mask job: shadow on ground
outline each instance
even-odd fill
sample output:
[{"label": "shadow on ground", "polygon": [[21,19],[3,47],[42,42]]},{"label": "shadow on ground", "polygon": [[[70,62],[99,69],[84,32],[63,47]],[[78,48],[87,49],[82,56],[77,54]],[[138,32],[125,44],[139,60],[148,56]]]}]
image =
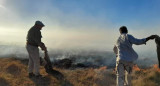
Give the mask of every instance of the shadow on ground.
[{"label": "shadow on ground", "polygon": [[49,77],[45,76],[47,77],[37,78],[31,78],[31,79],[35,84],[37,86],[49,86],[51,81],[50,77]]},{"label": "shadow on ground", "polygon": [[53,77],[57,79],[59,83],[60,86],[74,86],[67,80],[66,80],[62,73],[61,73],[58,71],[54,70],[54,74],[48,74],[47,76],[39,78],[33,77],[35,78],[31,78],[31,79],[35,84],[35,86],[50,86],[51,83],[52,85],[51,81],[52,83],[51,79],[52,81],[51,77]]},{"label": "shadow on ground", "polygon": [[9,82],[5,79],[4,78],[0,78],[0,86],[10,86]]},{"label": "shadow on ground", "polygon": [[56,78],[56,79],[60,81],[60,85],[63,86],[74,86],[68,81],[66,80],[68,79],[65,79],[64,75],[60,72],[56,70],[53,70],[51,75]]}]

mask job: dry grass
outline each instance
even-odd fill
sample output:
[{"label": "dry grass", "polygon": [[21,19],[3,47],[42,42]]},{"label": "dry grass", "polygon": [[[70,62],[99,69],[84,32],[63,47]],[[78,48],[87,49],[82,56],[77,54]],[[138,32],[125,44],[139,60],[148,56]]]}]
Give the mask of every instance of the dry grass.
[{"label": "dry grass", "polygon": [[[60,72],[64,75],[65,79],[63,80],[59,80],[52,76],[47,74],[42,66],[40,69],[40,73],[45,76],[44,77],[44,78],[37,79],[35,78],[32,79],[28,78],[27,67],[27,65],[22,63],[23,61],[17,59],[11,58],[0,58],[0,86],[115,86],[116,80],[116,76],[114,71],[112,70],[107,69],[105,66],[100,68],[95,69],[91,68],[83,69],[75,69],[73,70],[69,69],[65,69],[53,68],[56,70]],[[155,66],[153,68],[145,69],[141,70],[143,69],[138,68],[138,66],[135,67],[133,72],[132,74],[133,78],[132,83],[133,86],[160,86],[160,70],[157,65],[153,65]]]},{"label": "dry grass", "polygon": [[155,65],[151,68],[150,68],[142,70],[142,69],[138,71],[134,71],[133,76],[132,74],[133,77],[132,84],[138,86],[160,86],[160,73],[159,69],[157,65]]},{"label": "dry grass", "polygon": [[112,72],[107,72],[107,70],[104,66],[104,68],[96,69],[91,68],[85,69],[77,69],[73,70],[69,69],[63,69],[55,68],[53,69],[57,70],[63,74],[65,78],[64,80],[59,80],[52,76],[47,74],[42,66],[40,69],[40,73],[45,76],[43,77],[45,78],[38,79],[34,78],[32,79],[28,78],[27,67],[27,65],[22,63],[23,61],[17,59],[11,58],[0,58],[1,61],[0,66],[0,86],[110,86],[115,85],[115,80],[114,82],[115,76],[113,77],[114,73],[113,75]]}]

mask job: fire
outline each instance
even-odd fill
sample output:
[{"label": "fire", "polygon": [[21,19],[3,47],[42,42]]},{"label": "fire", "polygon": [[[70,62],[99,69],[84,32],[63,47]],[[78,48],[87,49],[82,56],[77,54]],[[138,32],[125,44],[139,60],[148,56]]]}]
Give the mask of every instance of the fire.
[{"label": "fire", "polygon": [[158,66],[158,64],[154,64],[153,67],[156,71],[160,72],[160,70]]},{"label": "fire", "polygon": [[138,71],[142,70],[137,66],[139,65],[134,65],[133,68],[133,70]]},{"label": "fire", "polygon": [[98,70],[103,71],[101,70],[106,70],[107,68],[107,66],[103,66],[98,69]]}]

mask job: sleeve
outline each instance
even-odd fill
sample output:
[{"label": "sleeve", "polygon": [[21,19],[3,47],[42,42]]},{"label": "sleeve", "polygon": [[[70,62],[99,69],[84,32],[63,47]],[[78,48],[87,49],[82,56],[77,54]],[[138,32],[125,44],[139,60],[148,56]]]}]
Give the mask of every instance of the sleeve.
[{"label": "sleeve", "polygon": [[130,43],[138,45],[145,44],[146,42],[146,38],[140,39],[138,39],[132,36],[133,35],[128,35],[129,42],[132,42]]},{"label": "sleeve", "polygon": [[35,34],[35,41],[39,46],[42,42],[41,41],[42,36],[40,31],[36,31]]}]

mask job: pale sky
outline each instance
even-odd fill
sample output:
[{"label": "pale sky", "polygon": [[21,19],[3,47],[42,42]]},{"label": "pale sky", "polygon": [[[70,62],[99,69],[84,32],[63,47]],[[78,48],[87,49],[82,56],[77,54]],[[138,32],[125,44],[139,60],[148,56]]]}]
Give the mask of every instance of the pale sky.
[{"label": "pale sky", "polygon": [[[33,26],[35,21],[38,20],[42,21],[45,25],[42,31],[43,39],[42,39],[46,45],[51,48],[57,49],[61,49],[65,48],[66,49],[75,48],[80,49],[86,48],[111,51],[119,34],[119,27],[123,25],[127,26],[130,34],[138,38],[144,38],[149,36],[153,34],[160,34],[160,16],[159,18],[160,13],[160,9],[159,0],[0,0],[0,37],[1,37],[0,41],[1,45],[6,44],[11,45],[9,44],[14,44],[18,45],[25,46],[26,40],[27,31]],[[136,50],[139,53],[146,51],[147,52],[155,52],[155,45],[154,41],[151,41],[146,44],[148,45],[138,46],[134,46]]]}]

